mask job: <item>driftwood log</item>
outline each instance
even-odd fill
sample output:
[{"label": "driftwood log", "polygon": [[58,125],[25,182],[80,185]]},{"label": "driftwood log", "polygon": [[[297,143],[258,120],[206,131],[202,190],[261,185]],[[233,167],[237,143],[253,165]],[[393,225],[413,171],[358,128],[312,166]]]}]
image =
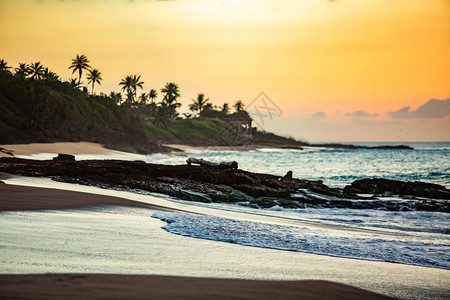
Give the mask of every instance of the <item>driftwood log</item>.
[{"label": "driftwood log", "polygon": [[238,169],[238,163],[235,161],[227,162],[223,162],[217,163],[209,161],[202,159],[200,159],[189,157],[186,161],[188,165],[195,164],[206,167],[216,169]]}]

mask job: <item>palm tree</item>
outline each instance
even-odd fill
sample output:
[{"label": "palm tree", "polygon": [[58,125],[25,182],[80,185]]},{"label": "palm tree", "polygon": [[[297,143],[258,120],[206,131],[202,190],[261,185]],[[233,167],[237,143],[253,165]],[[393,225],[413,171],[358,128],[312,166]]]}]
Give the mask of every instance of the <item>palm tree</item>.
[{"label": "palm tree", "polygon": [[222,113],[226,115],[229,114],[230,108],[229,109],[229,105],[228,103],[224,103],[222,107]]},{"label": "palm tree", "polygon": [[145,105],[148,99],[148,95],[145,93],[141,93],[140,98],[139,96],[140,104]]},{"label": "palm tree", "polygon": [[135,97],[136,97],[137,89],[137,87],[141,87],[139,88],[143,89],[143,83],[145,82],[140,81],[141,76],[139,75],[138,77],[135,73],[135,75],[133,75],[132,80],[132,85]]},{"label": "palm tree", "polygon": [[30,67],[25,63],[19,63],[19,67],[15,68],[15,76],[22,78],[26,78],[30,73]]},{"label": "palm tree", "polygon": [[113,92],[111,92],[109,97],[114,100],[116,104],[120,104],[120,103],[122,100],[122,95],[121,93],[117,93],[112,91]]},{"label": "palm tree", "polygon": [[165,87],[160,91],[165,94],[162,102],[161,103],[162,106],[167,107],[168,113],[171,118],[173,118],[177,115],[176,110],[177,108],[181,106],[181,104],[177,102],[177,98],[179,98],[180,97],[179,88],[177,84],[173,83],[166,83]]},{"label": "palm tree", "polygon": [[233,106],[235,108],[236,112],[239,112],[244,110],[244,105],[242,101],[241,100],[237,100]]},{"label": "palm tree", "polygon": [[8,70],[12,68],[6,64],[8,63],[3,59],[1,59],[0,62],[0,73],[5,73],[10,74],[12,73]]},{"label": "palm tree", "polygon": [[173,103],[177,102],[177,98],[181,97],[180,96],[179,92],[179,88],[177,84],[173,83],[166,83],[165,87],[162,90],[161,88],[161,92],[165,94],[163,100],[163,101],[167,106],[171,106]]},{"label": "palm tree", "polygon": [[85,55],[77,55],[75,59],[72,59],[72,63],[69,68],[69,69],[73,69],[73,70],[72,74],[76,72],[77,70],[79,73],[79,78],[78,80],[80,85],[81,83],[81,78],[83,70],[89,70],[90,68],[89,61]]},{"label": "palm tree", "polygon": [[95,83],[101,85],[101,79],[102,81],[101,75],[101,71],[100,73],[98,69],[89,69],[89,73],[87,77],[88,81],[88,85],[90,82],[92,86],[92,95],[94,92],[94,87]]},{"label": "palm tree", "polygon": [[30,72],[31,78],[35,80],[39,80],[43,77],[44,73],[44,69],[43,65],[39,62],[35,62],[37,63],[32,63],[30,66]]},{"label": "palm tree", "polygon": [[189,109],[193,111],[197,111],[200,114],[202,111],[205,105],[209,100],[209,98],[205,99],[205,97],[203,93],[199,94],[198,93],[197,99],[192,99],[193,103],[189,105]]},{"label": "palm tree", "polygon": [[59,80],[59,76],[54,72],[48,69],[50,68],[46,67],[43,71],[42,76],[43,79],[50,79]]},{"label": "palm tree", "polygon": [[130,75],[128,75],[118,84],[123,86],[122,89],[122,90],[127,92],[127,98],[126,102],[131,104],[132,103],[134,102],[133,85],[133,77]]},{"label": "palm tree", "polygon": [[80,86],[80,85],[77,80],[76,78],[70,78],[69,80],[69,84],[74,87],[77,88],[81,87]]},{"label": "palm tree", "polygon": [[155,102],[153,101],[157,98],[157,94],[158,95],[156,90],[155,89],[151,89],[149,93],[148,94],[148,98],[152,101],[150,102]]}]

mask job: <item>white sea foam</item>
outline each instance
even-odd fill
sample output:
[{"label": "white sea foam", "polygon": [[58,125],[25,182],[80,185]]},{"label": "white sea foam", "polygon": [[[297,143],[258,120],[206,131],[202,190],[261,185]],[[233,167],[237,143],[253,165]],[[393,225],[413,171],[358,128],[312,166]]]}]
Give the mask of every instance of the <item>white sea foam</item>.
[{"label": "white sea foam", "polygon": [[422,238],[416,235],[412,236],[406,235],[387,235],[382,233],[323,229],[262,223],[225,218],[213,216],[160,212],[155,212],[152,216],[168,223],[163,228],[169,232],[180,235],[198,238],[234,243],[249,246],[295,251],[350,258],[380,261],[385,261],[424,266],[450,269],[450,246],[449,239],[445,237],[430,239]]}]

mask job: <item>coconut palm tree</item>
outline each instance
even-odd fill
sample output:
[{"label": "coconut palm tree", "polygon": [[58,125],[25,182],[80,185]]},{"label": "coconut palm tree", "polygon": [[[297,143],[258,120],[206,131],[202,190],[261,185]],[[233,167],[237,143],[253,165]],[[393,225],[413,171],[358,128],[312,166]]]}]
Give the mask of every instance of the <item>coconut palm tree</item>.
[{"label": "coconut palm tree", "polygon": [[7,65],[7,62],[3,59],[1,59],[0,62],[0,71],[6,71],[10,69],[11,67]]},{"label": "coconut palm tree", "polygon": [[80,85],[81,83],[81,79],[83,70],[89,70],[90,68],[89,61],[85,55],[77,55],[75,59],[72,59],[72,63],[69,68],[69,69],[73,69],[72,74],[78,71],[79,75],[79,79],[78,80]]},{"label": "coconut palm tree", "polygon": [[10,74],[12,73],[8,70],[12,68],[6,64],[8,63],[3,59],[1,59],[0,62],[0,74]]},{"label": "coconut palm tree", "polygon": [[196,99],[192,99],[193,103],[189,105],[189,109],[193,111],[197,111],[199,115],[201,113],[204,107],[209,100],[209,98],[204,99],[206,98],[205,97],[203,93],[200,94],[199,93]]},{"label": "coconut palm tree", "polygon": [[30,66],[30,72],[31,78],[35,80],[41,80],[44,74],[44,69],[43,65],[39,62],[35,62],[37,63],[32,63]]},{"label": "coconut palm tree", "polygon": [[120,104],[122,100],[122,95],[121,93],[117,93],[112,91],[109,96],[112,100],[113,99],[116,104]]},{"label": "coconut palm tree", "polygon": [[221,110],[224,115],[225,113],[225,115],[229,114],[230,108],[229,109],[229,105],[228,103],[224,103]]},{"label": "coconut palm tree", "polygon": [[241,100],[237,100],[233,106],[235,108],[236,112],[239,112],[244,110],[244,106],[245,106]]},{"label": "coconut palm tree", "polygon": [[94,87],[95,83],[101,85],[101,79],[102,81],[101,72],[97,69],[89,69],[89,74],[87,75],[88,83],[88,84],[91,83],[92,87],[92,95],[94,92]]},{"label": "coconut palm tree", "polygon": [[179,92],[179,88],[177,84],[173,83],[166,83],[165,87],[162,90],[161,88],[161,92],[165,94],[163,100],[167,106],[170,106],[175,103],[180,96]]},{"label": "coconut palm tree", "polygon": [[118,84],[122,86],[122,90],[127,92],[127,98],[126,102],[130,104],[134,102],[133,83],[133,77],[130,75],[128,75]]},{"label": "coconut palm tree", "polygon": [[50,68],[46,67],[43,71],[42,75],[42,79],[50,79],[59,80],[59,76],[54,72],[48,69]]},{"label": "coconut palm tree", "polygon": [[167,107],[168,113],[171,118],[174,118],[177,114],[176,109],[182,105],[176,101],[178,100],[176,99],[180,97],[179,88],[177,84],[173,83],[166,83],[165,87],[160,91],[164,94],[165,94],[163,99],[161,103],[162,106]]},{"label": "coconut palm tree", "polygon": [[139,102],[140,104],[145,105],[148,99],[148,95],[145,93],[141,93],[141,94],[139,98]]},{"label": "coconut palm tree", "polygon": [[158,94],[156,90],[155,89],[151,89],[148,94],[148,98],[149,98],[151,102],[154,102],[157,97]]},{"label": "coconut palm tree", "polygon": [[80,86],[80,85],[77,80],[76,78],[70,78],[69,80],[69,84],[75,88],[79,88]]},{"label": "coconut palm tree", "polygon": [[140,81],[141,76],[139,74],[139,76],[135,74],[132,78],[132,85],[134,93],[135,98],[136,96],[138,86],[139,87],[142,89],[143,89],[143,86],[144,82]]},{"label": "coconut palm tree", "polygon": [[22,78],[26,78],[30,73],[31,70],[30,69],[29,65],[25,63],[19,63],[19,67],[15,68],[15,76]]}]

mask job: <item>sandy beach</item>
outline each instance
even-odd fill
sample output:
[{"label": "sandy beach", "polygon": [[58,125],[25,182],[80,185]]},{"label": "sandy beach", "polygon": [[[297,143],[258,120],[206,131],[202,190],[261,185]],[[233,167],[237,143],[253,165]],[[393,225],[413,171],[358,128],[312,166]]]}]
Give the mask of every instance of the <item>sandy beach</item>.
[{"label": "sandy beach", "polygon": [[[325,281],[273,281],[251,280],[201,278],[170,276],[152,276],[97,274],[44,274],[40,275],[0,275],[0,297],[5,298],[32,299],[41,298],[49,299],[72,298],[127,298],[136,299],[140,298],[175,299],[264,299],[329,299],[337,297],[344,299],[392,299],[382,295],[346,285]],[[31,210],[53,210],[105,206],[122,206],[137,207],[160,210],[173,210],[159,206],[137,202],[122,198],[54,189],[30,187],[6,184],[0,184],[0,211]],[[7,178],[7,174],[1,174],[1,178]]]},{"label": "sandy beach", "polygon": [[[94,143],[86,142],[60,142],[56,143],[43,143],[21,144],[10,144],[0,145],[0,147],[7,151],[11,152],[15,155],[29,155],[41,153],[56,153],[73,154],[71,155],[80,154],[100,154],[113,153],[115,150],[105,149],[102,145]],[[12,157],[4,152],[0,151],[0,157]]]}]

